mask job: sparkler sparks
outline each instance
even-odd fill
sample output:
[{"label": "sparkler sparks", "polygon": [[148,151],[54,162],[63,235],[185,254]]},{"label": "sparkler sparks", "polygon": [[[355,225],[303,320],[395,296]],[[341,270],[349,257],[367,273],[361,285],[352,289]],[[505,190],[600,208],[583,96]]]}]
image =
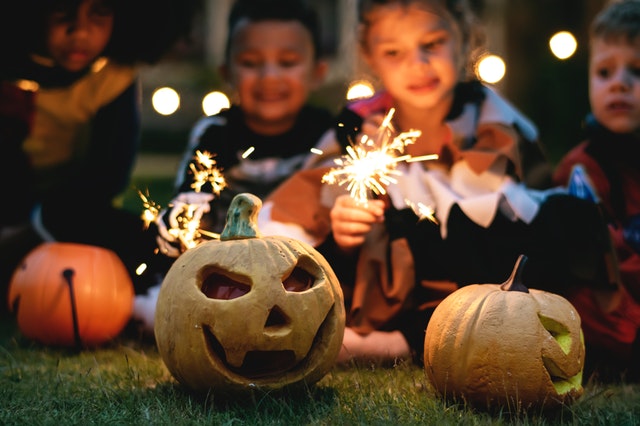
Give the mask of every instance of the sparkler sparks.
[{"label": "sparkler sparks", "polygon": [[382,195],[386,193],[386,186],[397,181],[395,177],[402,174],[396,167],[399,162],[411,162],[438,159],[436,154],[418,157],[413,157],[407,154],[402,155],[406,146],[413,143],[422,133],[417,130],[411,130],[394,136],[396,132],[391,123],[395,110],[391,109],[385,117],[374,138],[362,137],[359,144],[348,146],[346,154],[334,161],[338,167],[332,169],[321,178],[323,183],[342,185],[346,184],[351,197],[358,203],[366,205],[372,193]]},{"label": "sparkler sparks", "polygon": [[219,169],[215,167],[216,162],[213,158],[213,155],[206,151],[196,151],[194,158],[195,162],[190,163],[190,168],[193,174],[193,182],[191,186],[196,192],[200,192],[202,188],[206,183],[210,183],[212,189],[212,193],[217,196],[226,186],[226,182],[222,173]]},{"label": "sparkler sparks", "polygon": [[415,203],[410,200],[406,199],[405,198],[405,202],[412,210],[421,221],[425,219],[430,221],[438,225],[438,221],[435,215],[435,210],[430,206],[428,206],[420,202]]},{"label": "sparkler sparks", "polygon": [[[195,151],[194,161],[189,165],[193,175],[192,187],[196,193],[201,193],[203,186],[208,183],[210,184],[212,197],[203,193],[199,203],[192,199],[181,200],[179,195],[169,206],[173,209],[168,212],[170,226],[167,230],[168,234],[180,243],[183,251],[194,247],[204,240],[205,236],[209,238],[219,238],[219,234],[200,229],[200,222],[203,212],[202,204],[207,203],[221,192],[227,185],[221,170],[215,167],[216,163],[211,154],[207,152]],[[163,221],[161,207],[150,199],[148,194],[138,191],[144,207],[142,218],[147,228],[151,222]]]},{"label": "sparkler sparks", "polygon": [[160,214],[161,206],[149,198],[148,190],[145,194],[141,190],[136,190],[139,196],[143,203],[143,211],[141,217],[144,223],[144,229],[148,229],[151,222],[154,222],[159,215]]}]

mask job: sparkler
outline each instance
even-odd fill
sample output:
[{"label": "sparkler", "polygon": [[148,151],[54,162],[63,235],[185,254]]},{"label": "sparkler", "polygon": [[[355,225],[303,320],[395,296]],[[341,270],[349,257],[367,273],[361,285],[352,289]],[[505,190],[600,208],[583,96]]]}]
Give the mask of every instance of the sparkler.
[{"label": "sparkler", "polygon": [[391,123],[395,109],[391,109],[385,117],[374,138],[363,136],[358,145],[351,145],[346,148],[347,154],[333,161],[338,167],[332,169],[321,178],[323,183],[342,185],[346,184],[351,197],[359,204],[366,205],[372,193],[382,195],[386,193],[385,186],[398,181],[395,177],[403,173],[396,168],[399,162],[410,162],[432,160],[439,158],[437,154],[414,157],[403,153],[406,146],[413,143],[422,133],[416,129],[393,136],[396,132]]},{"label": "sparkler", "polygon": [[[215,239],[220,235],[199,228],[202,214],[200,203],[192,203],[175,200],[171,207],[180,210],[169,212],[175,221],[173,226],[166,231],[179,242],[184,250],[192,248],[203,241],[203,236]],[[196,151],[193,162],[189,166],[193,176],[191,187],[196,193],[200,193],[204,185],[209,183],[211,187],[211,193],[216,197],[227,185],[222,172],[217,168],[213,155],[207,152]],[[147,228],[151,222],[159,221],[162,211],[160,205],[151,200],[148,194],[137,191],[143,202],[143,209],[142,218]]]}]

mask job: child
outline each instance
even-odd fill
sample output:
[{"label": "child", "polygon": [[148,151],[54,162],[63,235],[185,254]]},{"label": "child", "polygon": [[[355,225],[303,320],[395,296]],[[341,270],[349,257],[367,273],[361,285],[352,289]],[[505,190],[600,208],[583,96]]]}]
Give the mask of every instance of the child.
[{"label": "child", "polygon": [[[228,19],[228,32],[225,64],[221,66],[221,73],[237,93],[238,102],[229,109],[201,120],[194,127],[177,183],[179,194],[174,201],[174,209],[180,209],[184,204],[201,205],[200,212],[211,212],[202,218],[199,228],[218,233],[224,228],[226,212],[232,198],[240,192],[249,192],[264,199],[280,182],[302,167],[318,139],[333,122],[331,114],[327,110],[307,104],[309,94],[321,84],[327,71],[327,65],[321,58],[320,29],[316,14],[303,0],[238,0],[233,6]],[[191,168],[196,151],[214,154],[215,165],[224,175],[227,186],[217,197],[207,185],[197,194],[192,187],[194,177]],[[163,220],[158,223],[163,238],[159,240],[166,253],[176,256],[181,252],[169,243],[176,243],[176,238],[168,233]],[[253,151],[245,158],[241,157],[250,147]]]},{"label": "child", "polygon": [[[389,361],[407,356],[422,362],[425,329],[431,312],[442,298],[460,286],[475,283],[501,283],[507,279],[520,253],[530,258],[524,271],[527,286],[562,291],[569,285],[608,285],[610,278],[601,259],[607,240],[599,241],[589,231],[601,223],[594,204],[562,194],[563,189],[531,190],[523,184],[543,187],[549,180],[549,167],[537,142],[537,130],[524,116],[492,90],[466,77],[465,67],[479,40],[470,8],[465,1],[413,0],[360,0],[359,7],[361,48],[366,61],[385,88],[373,97],[348,105],[339,117],[336,140],[344,146],[357,140],[357,132],[372,134],[386,113],[394,107],[393,125],[400,131],[419,130],[422,134],[404,150],[410,155],[439,154],[439,160],[401,164],[397,184],[388,185],[388,197],[357,204],[349,195],[340,195],[331,208],[326,202],[327,185],[314,191],[299,191],[310,176],[297,176],[280,187],[265,203],[270,212],[261,219],[294,228],[297,224],[326,257],[340,276],[350,314],[340,361],[362,358]],[[313,200],[299,200],[302,193],[323,204],[317,212],[330,212],[330,223],[319,213],[306,218],[285,209],[287,197],[298,196],[298,205],[309,205]],[[435,210],[435,221],[423,218],[410,208],[421,204]]]},{"label": "child", "polygon": [[[137,153],[139,137],[139,105],[137,77],[137,64],[155,62],[180,37],[186,35],[193,11],[191,5],[181,9],[168,0],[151,3],[116,0],[25,0],[3,3],[2,21],[4,65],[0,71],[0,132],[3,165],[0,169],[0,188],[5,203],[0,211],[0,282],[2,286],[1,310],[6,310],[6,289],[14,269],[27,252],[43,241],[63,241],[102,246],[114,250],[127,266],[138,291],[146,289],[145,277],[137,277],[134,271],[141,263],[154,259],[155,233],[143,233],[144,224],[138,216],[113,207],[113,198],[126,188]],[[8,39],[8,28],[12,29],[12,37]]]},{"label": "child", "polygon": [[[311,155],[310,150],[321,136],[333,123],[332,115],[328,110],[307,104],[310,93],[322,83],[328,67],[322,59],[319,23],[315,11],[302,0],[237,0],[233,5],[228,18],[228,31],[225,62],[221,67],[221,73],[237,93],[238,101],[229,109],[202,119],[194,126],[177,181],[178,193],[169,205],[173,206],[157,220],[159,231],[158,244],[163,253],[176,258],[186,248],[167,228],[178,227],[177,218],[186,204],[195,210],[194,217],[200,220],[199,230],[219,233],[223,230],[227,210],[234,195],[243,192],[249,192],[263,199],[286,178],[303,167]],[[215,165],[223,174],[227,187],[214,196],[210,183],[204,186],[200,192],[194,192],[192,167],[197,152],[214,154]],[[141,321],[143,328],[153,329],[157,285],[146,295],[136,297],[133,316]],[[251,147],[252,151],[247,158],[242,157]]]},{"label": "child", "polygon": [[640,380],[638,365],[640,353],[632,350],[634,340],[638,352],[640,317],[640,0],[614,1],[598,15],[592,24],[590,36],[589,91],[592,112],[586,120],[587,140],[578,145],[563,158],[555,172],[554,179],[560,184],[565,184],[572,169],[577,165],[584,167],[611,221],[610,229],[620,264],[621,286],[615,295],[619,302],[608,310],[603,310],[598,301],[607,295],[588,288],[581,288],[569,297],[581,315],[587,348],[587,370],[598,369],[603,379],[614,379],[626,370],[627,379]]}]

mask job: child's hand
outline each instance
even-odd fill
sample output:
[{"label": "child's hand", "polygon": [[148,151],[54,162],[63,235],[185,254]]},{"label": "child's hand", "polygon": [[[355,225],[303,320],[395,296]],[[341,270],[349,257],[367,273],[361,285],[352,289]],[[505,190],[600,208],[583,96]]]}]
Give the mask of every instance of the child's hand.
[{"label": "child's hand", "polygon": [[178,220],[179,216],[188,215],[194,221],[200,221],[204,213],[210,212],[210,202],[214,199],[214,195],[209,193],[191,192],[181,193],[169,203],[171,207],[169,211],[163,212],[156,220],[159,234],[157,238],[157,242],[159,247],[164,254],[170,257],[178,257],[184,249],[184,247],[179,247],[179,241],[178,236],[171,233],[169,229],[179,230],[181,226]]},{"label": "child's hand", "polygon": [[343,195],[338,197],[330,213],[332,230],[335,242],[344,250],[349,251],[359,246],[364,242],[366,234],[369,232],[373,224],[384,222],[384,202],[381,200],[369,200],[366,206],[358,203],[348,195]]}]

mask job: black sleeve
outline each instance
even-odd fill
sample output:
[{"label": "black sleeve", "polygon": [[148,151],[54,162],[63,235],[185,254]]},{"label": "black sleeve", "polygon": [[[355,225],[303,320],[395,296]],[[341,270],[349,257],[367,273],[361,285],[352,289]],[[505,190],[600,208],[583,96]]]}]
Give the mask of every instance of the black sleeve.
[{"label": "black sleeve", "polygon": [[74,221],[89,221],[85,225],[98,223],[102,220],[101,215],[111,208],[114,197],[123,191],[130,182],[132,169],[139,148],[139,124],[140,120],[137,83],[134,83],[113,101],[99,110],[92,121],[90,143],[85,157],[67,170],[63,179],[42,198],[42,219],[45,227],[54,234],[65,235]]}]

